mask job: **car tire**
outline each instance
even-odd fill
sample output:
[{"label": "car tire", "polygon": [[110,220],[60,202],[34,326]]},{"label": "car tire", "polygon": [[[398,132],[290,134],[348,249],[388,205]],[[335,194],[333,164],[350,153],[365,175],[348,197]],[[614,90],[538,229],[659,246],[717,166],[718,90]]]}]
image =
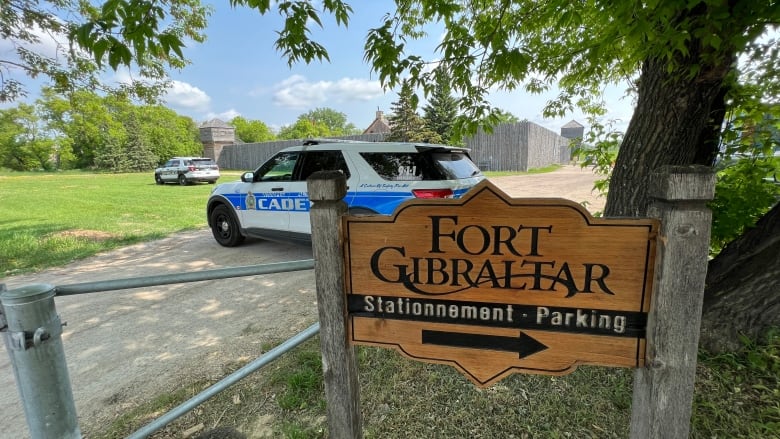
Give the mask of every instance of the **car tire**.
[{"label": "car tire", "polygon": [[220,245],[227,247],[234,247],[240,244],[244,241],[244,237],[241,233],[238,223],[232,212],[227,206],[220,204],[213,209],[210,216],[210,222],[213,236]]},{"label": "car tire", "polygon": [[165,184],[164,183],[164,181],[162,179],[160,174],[155,174],[155,180],[156,184],[161,185]]},{"label": "car tire", "polygon": [[187,179],[184,174],[180,174],[178,178],[178,181],[179,185],[184,186],[188,185],[189,183]]},{"label": "car tire", "polygon": [[209,179],[208,184],[215,184],[216,182],[216,180],[210,180]]}]

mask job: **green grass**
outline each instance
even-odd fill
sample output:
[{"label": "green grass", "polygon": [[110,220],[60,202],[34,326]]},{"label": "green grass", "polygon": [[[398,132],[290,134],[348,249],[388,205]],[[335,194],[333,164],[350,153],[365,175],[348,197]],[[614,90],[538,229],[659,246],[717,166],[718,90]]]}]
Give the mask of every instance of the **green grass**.
[{"label": "green grass", "polygon": [[[72,171],[68,172],[0,172],[0,278],[58,266],[108,250],[140,242],[161,238],[175,232],[200,228],[206,225],[205,204],[213,185],[197,184],[184,187],[173,184],[155,185],[152,173],[111,174]],[[241,171],[222,171],[220,182],[236,180],[240,177]],[[548,173],[558,167],[545,168]],[[499,173],[505,175],[518,173]]]},{"label": "green grass", "polygon": [[[34,271],[53,266],[57,266],[107,250],[139,242],[160,238],[175,232],[206,226],[205,204],[213,185],[199,184],[184,187],[176,185],[155,185],[152,173],[120,174],[103,174],[76,172],[56,173],[30,173],[0,173],[0,277]],[[221,181],[230,181],[238,176],[237,172],[223,173]]]},{"label": "green grass", "polygon": [[553,164],[548,166],[540,168],[534,168],[524,172],[518,171],[486,171],[482,174],[489,178],[495,177],[499,177],[515,175],[521,175],[538,174],[552,172],[561,168],[563,166],[559,164]]},{"label": "green grass", "polygon": [[[425,437],[438,438],[624,438],[629,436],[632,397],[633,373],[632,369],[582,366],[569,375],[560,377],[515,374],[486,389],[478,389],[452,367],[409,360],[391,350],[359,346],[357,353],[364,438],[368,439]],[[157,439],[180,437],[181,432],[197,424],[234,428],[248,435],[266,432],[256,437],[275,437],[291,439],[319,439],[328,437],[319,351],[319,340],[315,337],[260,371],[248,377],[154,435]],[[780,438],[780,332],[772,332],[763,343],[748,342],[743,352],[721,355],[699,354],[690,437],[694,439],[727,438]],[[172,398],[188,399],[200,383],[182,385],[186,392],[174,391],[170,397],[163,396],[133,411],[135,422],[125,417],[105,431],[88,432],[95,438],[123,437],[159,413],[162,400],[168,405]]]}]

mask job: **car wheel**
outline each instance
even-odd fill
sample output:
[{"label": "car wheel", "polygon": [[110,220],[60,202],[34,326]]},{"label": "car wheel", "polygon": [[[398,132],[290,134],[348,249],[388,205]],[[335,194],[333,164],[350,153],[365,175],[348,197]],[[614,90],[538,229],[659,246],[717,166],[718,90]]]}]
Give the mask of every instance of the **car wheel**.
[{"label": "car wheel", "polygon": [[216,182],[216,180],[210,180],[209,179],[208,184],[215,184]]},{"label": "car wheel", "polygon": [[184,174],[180,174],[178,178],[178,182],[181,186],[185,186],[188,185],[188,181]]},{"label": "car wheel", "polygon": [[155,180],[156,184],[160,185],[164,184],[164,182],[159,174],[155,174]]},{"label": "car wheel", "polygon": [[211,214],[210,220],[213,235],[216,241],[221,245],[227,247],[233,247],[238,245],[243,242],[244,237],[240,232],[238,224],[231,211],[224,205],[220,205],[215,207]]}]

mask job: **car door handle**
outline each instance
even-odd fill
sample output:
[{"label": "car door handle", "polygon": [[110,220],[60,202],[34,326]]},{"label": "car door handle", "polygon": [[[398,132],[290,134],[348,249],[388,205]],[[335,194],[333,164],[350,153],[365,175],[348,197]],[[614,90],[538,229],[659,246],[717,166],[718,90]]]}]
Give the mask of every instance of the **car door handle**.
[{"label": "car door handle", "polygon": [[274,191],[282,191],[285,189],[282,187],[275,187],[270,190]]}]

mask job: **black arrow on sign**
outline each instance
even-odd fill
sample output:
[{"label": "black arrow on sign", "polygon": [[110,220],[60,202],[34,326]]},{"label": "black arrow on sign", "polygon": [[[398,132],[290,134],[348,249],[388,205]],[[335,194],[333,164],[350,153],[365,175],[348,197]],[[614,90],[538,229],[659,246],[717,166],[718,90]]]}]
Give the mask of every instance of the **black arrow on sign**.
[{"label": "black arrow on sign", "polygon": [[422,330],[422,344],[429,344],[456,347],[496,350],[512,352],[517,352],[520,358],[525,358],[549,348],[547,346],[533,338],[521,332],[518,337],[496,336],[479,334],[426,330]]}]

